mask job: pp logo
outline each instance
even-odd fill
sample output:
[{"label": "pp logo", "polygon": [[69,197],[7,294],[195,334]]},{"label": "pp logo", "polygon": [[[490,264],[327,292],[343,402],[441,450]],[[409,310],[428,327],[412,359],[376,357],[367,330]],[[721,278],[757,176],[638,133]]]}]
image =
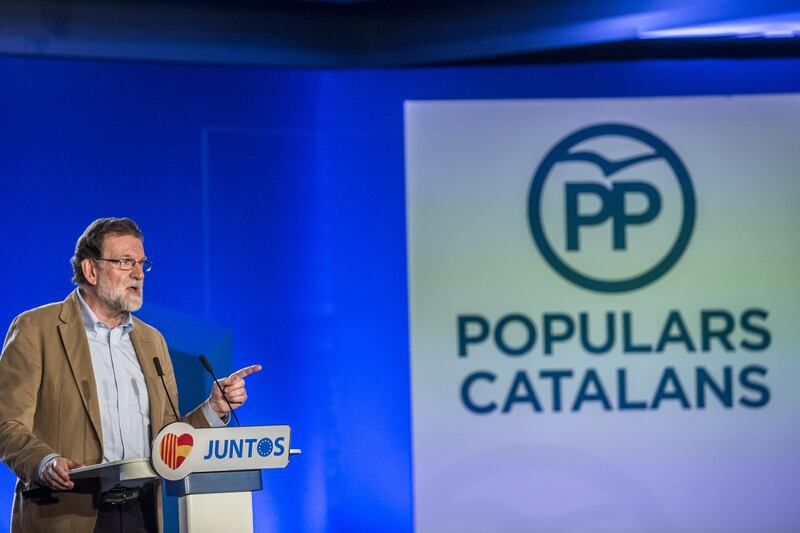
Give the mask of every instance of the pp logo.
[{"label": "pp logo", "polygon": [[181,466],[191,451],[193,446],[193,439],[191,435],[187,433],[179,435],[171,433],[167,433],[162,440],[160,446],[160,455],[165,465],[174,470]]},{"label": "pp logo", "polygon": [[694,191],[687,169],[676,153],[663,140],[640,128],[623,124],[602,124],[584,128],[567,136],[548,152],[535,172],[528,199],[529,224],[535,242],[546,261],[564,278],[584,288],[604,292],[622,292],[640,288],[663,276],[678,260],[688,245],[694,226],[696,208]]}]

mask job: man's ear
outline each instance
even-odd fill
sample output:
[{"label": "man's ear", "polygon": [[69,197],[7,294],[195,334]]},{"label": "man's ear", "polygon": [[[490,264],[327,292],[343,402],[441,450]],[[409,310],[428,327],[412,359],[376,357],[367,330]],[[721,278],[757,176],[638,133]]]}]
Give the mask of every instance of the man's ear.
[{"label": "man's ear", "polygon": [[89,259],[83,259],[81,262],[81,268],[84,276],[88,283],[93,286],[97,284],[97,268],[98,266],[96,262]]}]

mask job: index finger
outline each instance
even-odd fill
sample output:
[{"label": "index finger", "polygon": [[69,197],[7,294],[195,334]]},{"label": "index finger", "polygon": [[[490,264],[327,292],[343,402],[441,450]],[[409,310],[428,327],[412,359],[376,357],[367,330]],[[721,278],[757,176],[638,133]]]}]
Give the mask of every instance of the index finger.
[{"label": "index finger", "polygon": [[254,373],[258,372],[262,370],[262,366],[257,364],[256,365],[252,365],[239,370],[231,375],[229,379],[242,378]]}]

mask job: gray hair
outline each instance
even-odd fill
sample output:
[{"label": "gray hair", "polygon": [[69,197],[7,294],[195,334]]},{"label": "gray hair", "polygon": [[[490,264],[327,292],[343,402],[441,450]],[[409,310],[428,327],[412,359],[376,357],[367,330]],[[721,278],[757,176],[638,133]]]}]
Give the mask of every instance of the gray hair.
[{"label": "gray hair", "polygon": [[76,243],[74,254],[70,261],[73,271],[72,283],[79,286],[88,283],[83,273],[81,264],[84,259],[97,260],[101,259],[105,236],[110,235],[132,235],[143,241],[143,234],[135,222],[128,218],[102,218],[94,221],[87,227]]}]

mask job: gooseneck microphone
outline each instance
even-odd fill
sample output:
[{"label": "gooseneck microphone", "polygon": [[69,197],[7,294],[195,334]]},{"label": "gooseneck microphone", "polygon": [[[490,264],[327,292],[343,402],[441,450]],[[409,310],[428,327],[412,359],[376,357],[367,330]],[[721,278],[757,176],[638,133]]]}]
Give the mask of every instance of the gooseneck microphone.
[{"label": "gooseneck microphone", "polygon": [[161,379],[167,398],[177,421],[180,421],[180,417],[173,403],[170,395],[165,383],[164,372],[158,357],[154,357],[153,361],[156,371],[158,375]]},{"label": "gooseneck microphone", "polygon": [[209,362],[204,355],[199,355],[199,359],[206,370],[207,370],[214,380],[230,410],[230,412],[236,421],[238,426],[241,426],[240,420],[238,418],[225,393],[213,371],[211,366]]}]

